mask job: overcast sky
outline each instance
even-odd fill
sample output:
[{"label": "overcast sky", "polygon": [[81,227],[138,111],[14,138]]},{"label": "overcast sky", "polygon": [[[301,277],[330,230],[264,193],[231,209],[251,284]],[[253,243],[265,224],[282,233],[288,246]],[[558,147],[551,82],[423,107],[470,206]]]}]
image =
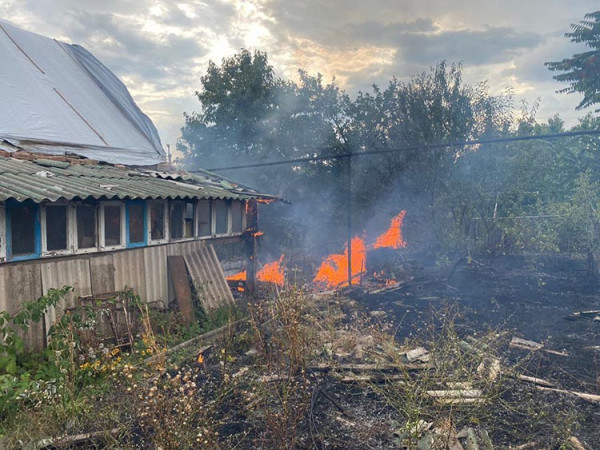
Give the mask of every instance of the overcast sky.
[{"label": "overcast sky", "polygon": [[141,108],[155,122],[165,146],[176,142],[183,122],[183,112],[197,111],[199,104],[193,93],[200,87],[199,78],[206,70],[209,59],[218,62],[243,48],[266,51],[278,76],[295,79],[298,67],[313,74],[322,73],[328,82],[335,76],[338,84],[350,94],[367,89],[374,83],[384,86],[393,75],[404,80],[444,59],[450,62],[463,62],[465,82],[472,83],[487,80],[493,93],[499,93],[511,86],[516,97],[532,103],[541,99],[538,120],[544,120],[558,112],[570,126],[586,112],[574,111],[581,96],[556,93],[563,85],[555,81],[542,63],[559,60],[583,49],[562,36],[587,13],[598,9],[598,0],[410,0],[256,0],[238,1],[216,0],[184,0],[180,1],[142,0],[0,0],[0,17],[22,28],[67,42],[83,45],[122,79]]}]

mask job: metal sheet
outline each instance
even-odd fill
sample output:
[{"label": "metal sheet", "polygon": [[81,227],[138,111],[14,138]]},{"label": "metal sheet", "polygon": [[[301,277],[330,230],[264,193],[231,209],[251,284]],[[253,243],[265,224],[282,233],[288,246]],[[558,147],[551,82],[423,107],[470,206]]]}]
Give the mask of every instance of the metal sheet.
[{"label": "metal sheet", "polygon": [[140,297],[142,301],[146,301],[146,290],[144,256],[144,249],[134,249],[132,250],[121,251],[113,253],[114,274],[115,286],[115,291],[120,291],[131,287]]},{"label": "metal sheet", "polygon": [[18,201],[31,200],[36,202],[55,201],[60,199],[71,200],[78,198],[113,199],[174,199],[178,198],[195,199],[224,199],[241,200],[261,198],[268,199],[276,199],[250,188],[225,182],[215,174],[210,178],[192,175],[168,176],[161,172],[94,164],[74,164],[64,161],[53,161],[46,159],[38,159],[33,161],[21,160],[0,155],[0,201],[14,199]]},{"label": "metal sheet", "polygon": [[[23,302],[37,300],[42,294],[42,284],[40,268],[39,264],[18,264],[4,267],[4,285],[5,289],[2,294],[6,300],[6,310],[10,313],[14,313],[21,309]],[[37,323],[32,323],[28,330],[21,335],[25,342],[27,348],[35,349],[39,350],[44,348],[45,344],[45,340],[44,323],[41,321]]]},{"label": "metal sheet", "polygon": [[114,292],[116,291],[115,284],[115,271],[113,263],[113,254],[110,253],[99,256],[90,256],[89,262],[90,266],[90,274],[92,290],[93,295],[97,296],[102,294]]},{"label": "metal sheet", "polygon": [[230,290],[227,285],[223,272],[213,247],[209,246],[184,255],[190,276],[195,285],[205,309],[210,310],[235,303]]},{"label": "metal sheet", "polygon": [[191,279],[194,284],[199,299],[202,303],[205,310],[209,310],[217,308],[219,304],[220,295],[213,278],[208,268],[210,261],[207,261],[202,252],[198,251],[198,252],[189,253],[184,256],[190,275]]},{"label": "metal sheet", "polygon": [[167,246],[161,244],[160,246],[148,247],[144,248],[144,264],[146,287],[146,297],[148,302],[157,301],[162,301],[165,308],[168,304],[168,287],[167,264]]},{"label": "metal sheet", "polygon": [[87,296],[92,294],[92,290],[89,260],[81,258],[46,262],[40,263],[43,295],[47,295],[50,288],[58,289],[64,286],[72,286],[73,290],[56,308],[50,307],[45,315],[46,332],[63,312],[67,308],[71,308],[77,306],[77,299],[82,296]]}]

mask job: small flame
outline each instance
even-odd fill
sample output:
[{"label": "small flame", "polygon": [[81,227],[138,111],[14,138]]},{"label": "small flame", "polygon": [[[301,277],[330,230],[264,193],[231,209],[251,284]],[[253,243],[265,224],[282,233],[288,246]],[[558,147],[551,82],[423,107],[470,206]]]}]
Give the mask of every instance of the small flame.
[{"label": "small flame", "polygon": [[397,249],[406,247],[406,243],[403,239],[402,232],[403,221],[406,214],[406,210],[402,210],[399,214],[392,219],[388,230],[377,238],[373,248],[390,248]]},{"label": "small flame", "polygon": [[264,232],[260,231],[258,231],[252,234],[255,238],[256,237],[264,235]]},{"label": "small flame", "polygon": [[284,256],[283,254],[278,261],[275,261],[265,264],[262,269],[258,272],[256,276],[259,281],[272,283],[280,286],[284,286],[285,279],[283,267],[281,264],[283,260]]},{"label": "small flame", "polygon": [[[348,286],[348,249],[346,248],[344,254],[333,254],[328,256],[322,263],[316,275],[313,280],[316,283],[320,283],[326,285],[327,287]],[[351,269],[352,279],[352,284],[359,282],[355,278],[359,276],[364,270],[366,257],[366,248],[364,240],[358,237],[354,237],[351,242],[352,258],[352,265]]]},{"label": "small flame", "polygon": [[242,271],[233,275],[227,277],[226,279],[229,281],[246,281],[247,278],[247,274],[245,269],[244,271]]}]

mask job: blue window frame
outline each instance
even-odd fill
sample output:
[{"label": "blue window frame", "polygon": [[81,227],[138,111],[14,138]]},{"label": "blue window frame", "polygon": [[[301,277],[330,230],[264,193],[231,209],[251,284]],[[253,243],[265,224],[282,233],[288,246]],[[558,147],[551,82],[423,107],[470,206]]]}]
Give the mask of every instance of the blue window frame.
[{"label": "blue window frame", "polygon": [[39,258],[41,255],[41,240],[40,209],[39,205],[30,201],[22,202],[10,201],[6,203],[6,231],[7,253],[7,260],[14,261],[25,260]]},{"label": "blue window frame", "polygon": [[141,200],[133,200],[126,203],[126,242],[128,248],[137,247],[141,247],[147,245],[148,233],[146,213],[146,202]]}]

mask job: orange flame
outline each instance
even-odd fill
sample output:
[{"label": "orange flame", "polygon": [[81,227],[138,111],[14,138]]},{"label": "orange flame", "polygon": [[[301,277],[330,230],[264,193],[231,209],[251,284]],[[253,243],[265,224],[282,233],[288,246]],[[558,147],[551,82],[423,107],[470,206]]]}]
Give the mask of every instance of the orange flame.
[{"label": "orange flame", "polygon": [[246,271],[245,270],[238,273],[227,277],[226,279],[229,281],[246,281],[247,277]]},{"label": "orange flame", "polygon": [[[313,280],[316,283],[321,283],[329,287],[344,286],[348,286],[348,249],[346,248],[344,254],[333,254],[328,256],[322,263],[316,275]],[[366,249],[364,240],[358,237],[354,237],[351,242],[352,258],[351,274],[352,272],[352,284],[359,282],[355,278],[363,272],[365,266],[366,254]]]},{"label": "orange flame", "polygon": [[402,232],[403,221],[406,214],[406,210],[402,210],[399,214],[392,219],[388,230],[377,238],[373,248],[390,248],[397,249],[406,247],[406,243],[403,239]]},{"label": "orange flame", "polygon": [[284,256],[283,254],[278,261],[275,261],[265,264],[262,269],[258,272],[256,276],[259,281],[272,283],[280,286],[284,286],[285,279],[283,267],[281,264],[283,260]]}]

